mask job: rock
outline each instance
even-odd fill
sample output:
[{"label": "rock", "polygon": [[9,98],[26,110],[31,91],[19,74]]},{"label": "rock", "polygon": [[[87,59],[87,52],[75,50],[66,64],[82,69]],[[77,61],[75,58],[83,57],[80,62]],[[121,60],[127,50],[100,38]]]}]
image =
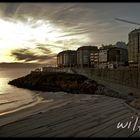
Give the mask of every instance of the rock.
[{"label": "rock", "polygon": [[136,98],[138,99],[134,99],[129,103],[128,104],[133,107],[137,109],[140,109],[140,98]]},{"label": "rock", "polygon": [[9,84],[16,86],[20,88],[25,88],[33,90],[45,91],[54,92],[66,92],[76,94],[96,94],[109,96],[113,97],[127,99],[124,96],[119,94],[119,93],[112,90],[108,88],[101,84],[98,84],[96,81],[89,79],[83,75],[66,73],[60,72],[39,72],[41,73],[35,72],[37,73],[33,72],[35,73],[31,73],[26,76],[15,79],[9,82]]},{"label": "rock", "polygon": [[97,94],[104,94],[105,92],[105,86],[101,84],[98,84],[97,90],[94,92]]},{"label": "rock", "polygon": [[128,94],[128,95],[133,96],[135,95],[131,92],[129,93]]},{"label": "rock", "polygon": [[45,73],[32,73],[24,77],[23,77],[10,81],[9,84],[14,85],[18,87],[31,89],[34,90],[48,91],[57,92],[61,91],[73,93],[79,93],[94,94],[97,88],[98,84],[94,80],[90,80],[86,77],[82,75],[76,74],[65,73],[59,72],[47,72]]},{"label": "rock", "polygon": [[97,82],[93,81],[95,80],[89,80],[89,79],[85,81],[81,84],[80,89],[81,94],[82,93],[95,94],[95,90],[96,91],[98,86]]}]

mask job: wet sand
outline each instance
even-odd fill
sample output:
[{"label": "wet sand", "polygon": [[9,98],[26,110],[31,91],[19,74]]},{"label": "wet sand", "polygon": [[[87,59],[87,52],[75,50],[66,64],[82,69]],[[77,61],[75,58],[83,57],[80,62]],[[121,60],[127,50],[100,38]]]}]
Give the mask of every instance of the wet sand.
[{"label": "wet sand", "polygon": [[3,137],[101,137],[122,136],[127,137],[135,134],[135,132],[130,129],[117,129],[117,123],[120,121],[128,121],[132,116],[136,116],[135,112],[125,105],[125,101],[121,99],[114,98],[101,95],[97,95],[75,94],[68,94],[61,92],[63,93],[49,93],[47,94],[43,93],[39,94],[44,98],[43,102],[36,105],[32,107],[28,108],[0,117],[0,125],[1,123],[0,132],[0,136]]},{"label": "wet sand", "polygon": [[[33,104],[29,104],[29,105],[22,109],[23,108],[16,109],[10,112],[10,111],[5,114],[4,113],[0,115],[0,126],[6,125],[7,124],[24,118],[28,116],[29,116],[43,112],[45,112],[51,109],[59,107],[65,105],[70,102],[77,101],[75,100],[79,101],[85,97],[85,95],[68,94],[64,92],[59,92],[55,93],[49,92],[46,93],[40,92],[38,101],[34,102]],[[90,99],[90,95],[86,95],[88,99],[89,97]],[[82,98],[79,98],[80,97]]]}]

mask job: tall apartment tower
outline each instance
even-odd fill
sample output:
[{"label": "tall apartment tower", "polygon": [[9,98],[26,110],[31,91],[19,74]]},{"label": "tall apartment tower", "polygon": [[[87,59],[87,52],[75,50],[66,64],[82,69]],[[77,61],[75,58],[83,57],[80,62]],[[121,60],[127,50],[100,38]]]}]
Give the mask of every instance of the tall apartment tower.
[{"label": "tall apartment tower", "polygon": [[95,53],[98,52],[98,47],[96,46],[81,46],[83,47],[79,47],[77,50],[77,66],[80,67],[91,67],[91,62],[90,57],[91,53]]},{"label": "tall apartment tower", "polygon": [[128,36],[128,42],[129,40],[128,45],[128,61],[130,66],[136,66],[137,67],[140,62],[140,29],[136,29],[132,31],[131,31]]}]

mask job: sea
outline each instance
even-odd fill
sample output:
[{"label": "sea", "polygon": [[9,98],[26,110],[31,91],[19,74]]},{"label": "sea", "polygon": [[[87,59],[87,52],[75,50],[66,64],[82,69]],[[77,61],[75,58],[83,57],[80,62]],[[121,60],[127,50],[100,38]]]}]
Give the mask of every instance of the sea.
[{"label": "sea", "polygon": [[8,82],[12,80],[26,75],[30,73],[35,68],[6,68],[0,67],[0,116],[6,114],[22,109],[30,106],[34,105],[42,100],[42,98],[38,96],[38,91],[34,91],[26,89],[20,88],[18,88],[14,86],[8,84]]}]

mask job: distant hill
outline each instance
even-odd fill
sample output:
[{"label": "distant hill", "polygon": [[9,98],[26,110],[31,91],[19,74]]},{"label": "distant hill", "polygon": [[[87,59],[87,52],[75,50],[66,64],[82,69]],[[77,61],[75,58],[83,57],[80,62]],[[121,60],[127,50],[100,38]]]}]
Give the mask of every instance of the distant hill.
[{"label": "distant hill", "polygon": [[0,63],[0,68],[33,68],[42,67],[43,65],[42,64],[28,63]]}]

